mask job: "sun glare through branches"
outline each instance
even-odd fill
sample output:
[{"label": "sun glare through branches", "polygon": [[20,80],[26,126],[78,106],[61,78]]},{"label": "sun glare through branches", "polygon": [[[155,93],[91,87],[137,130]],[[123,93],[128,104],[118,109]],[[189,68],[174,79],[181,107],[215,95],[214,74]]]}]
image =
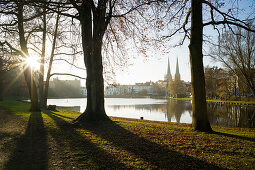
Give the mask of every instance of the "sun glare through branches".
[{"label": "sun glare through branches", "polygon": [[29,66],[34,70],[39,70],[40,68],[39,58],[37,57],[33,57],[29,56],[25,59],[24,63],[28,66]]}]

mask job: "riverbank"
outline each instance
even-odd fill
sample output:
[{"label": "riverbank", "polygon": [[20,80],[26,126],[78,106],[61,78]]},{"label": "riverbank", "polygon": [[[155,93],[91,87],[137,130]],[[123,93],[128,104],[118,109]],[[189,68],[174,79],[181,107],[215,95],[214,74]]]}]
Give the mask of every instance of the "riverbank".
[{"label": "riverbank", "polygon": [[28,112],[29,104],[13,101],[1,101],[0,105],[7,110],[1,109],[0,116],[1,120],[0,129],[0,158],[0,169],[72,169],[169,169],[255,169],[254,163],[255,129],[243,128],[230,128],[213,126],[214,134],[201,133],[193,131],[189,124],[182,124],[118,118],[111,117],[112,122],[105,123],[89,124],[83,127],[74,126],[71,122],[81,113],[61,110],[55,112],[45,110],[40,113],[32,113]]},{"label": "riverbank", "polygon": [[[236,105],[251,106],[255,106],[255,101],[236,101],[224,100],[220,100],[218,99],[210,100],[209,99],[205,101],[210,102],[221,104],[227,104]],[[168,99],[180,100],[189,101],[193,99],[191,98],[169,98]]]}]

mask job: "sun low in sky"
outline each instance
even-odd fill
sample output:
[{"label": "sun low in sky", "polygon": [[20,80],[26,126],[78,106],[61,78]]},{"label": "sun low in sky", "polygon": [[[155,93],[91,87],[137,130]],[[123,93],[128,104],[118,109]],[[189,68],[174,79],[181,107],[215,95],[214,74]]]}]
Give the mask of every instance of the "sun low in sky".
[{"label": "sun low in sky", "polygon": [[40,68],[39,58],[37,57],[32,56],[28,56],[25,60],[24,63],[29,66],[34,70],[39,70]]}]

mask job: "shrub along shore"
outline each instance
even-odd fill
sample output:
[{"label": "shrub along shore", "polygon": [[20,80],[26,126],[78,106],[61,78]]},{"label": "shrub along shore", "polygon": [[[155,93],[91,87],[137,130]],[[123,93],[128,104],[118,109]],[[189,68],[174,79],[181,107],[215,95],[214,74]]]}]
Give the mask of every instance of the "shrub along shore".
[{"label": "shrub along shore", "polygon": [[80,113],[71,111],[61,110],[56,111],[42,110],[41,113],[36,112],[34,113],[28,112],[29,104],[15,101],[8,100],[0,102],[0,169],[106,169],[198,169],[255,169],[255,148],[255,129],[247,128],[234,128],[213,126],[214,133],[205,133],[193,131],[190,124],[160,122],[141,120],[111,117],[112,121],[106,122],[88,123],[84,126],[71,124],[72,122]]}]

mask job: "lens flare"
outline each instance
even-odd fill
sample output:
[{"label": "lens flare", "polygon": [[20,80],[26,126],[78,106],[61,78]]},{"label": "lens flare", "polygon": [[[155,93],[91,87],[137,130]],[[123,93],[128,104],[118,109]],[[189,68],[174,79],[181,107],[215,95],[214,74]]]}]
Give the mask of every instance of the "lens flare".
[{"label": "lens flare", "polygon": [[26,65],[27,65],[34,69],[35,70],[39,70],[40,66],[39,59],[37,57],[33,57],[29,56],[31,57],[27,57],[25,61]]}]

